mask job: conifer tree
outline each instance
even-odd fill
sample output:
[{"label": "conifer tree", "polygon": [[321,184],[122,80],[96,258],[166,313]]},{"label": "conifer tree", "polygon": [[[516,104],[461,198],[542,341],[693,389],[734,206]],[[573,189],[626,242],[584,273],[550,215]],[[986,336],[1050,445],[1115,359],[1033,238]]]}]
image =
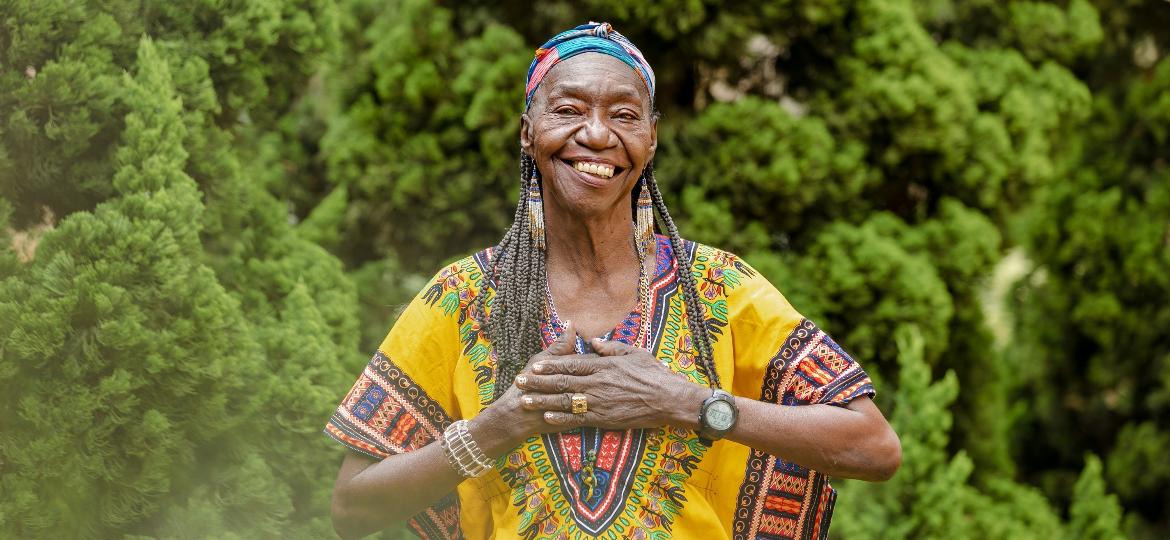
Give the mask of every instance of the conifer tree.
[{"label": "conifer tree", "polygon": [[[35,258],[1,283],[0,303],[3,407],[3,487],[15,497],[3,499],[4,530],[17,537],[103,537],[143,530],[171,505],[193,495],[192,488],[216,476],[214,455],[224,458],[249,450],[250,441],[237,435],[255,413],[247,388],[259,370],[253,359],[260,349],[236,301],[220,286],[213,271],[200,262],[199,224],[204,210],[195,182],[185,174],[181,107],[166,65],[149,39],[140,44],[135,78],[125,77],[127,115],[123,140],[115,154],[117,167],[112,183],[117,195],[89,212],[72,213],[42,239]],[[257,514],[232,526],[275,533],[267,521],[288,513],[287,494],[268,484],[263,498],[216,506],[215,513]],[[249,482],[272,484],[271,470],[259,470]],[[214,483],[202,489],[207,498]]]},{"label": "conifer tree", "polygon": [[[43,448],[12,445],[2,481],[20,496],[3,511],[5,526],[22,536],[58,533],[83,536],[134,533],[204,537],[327,536],[329,488],[335,465],[333,447],[319,436],[319,426],[363,359],[357,352],[356,298],[339,262],[318,246],[296,235],[278,201],[247,180],[228,131],[216,126],[204,101],[186,107],[163,57],[172,44],[147,41],[136,64],[138,78],[122,100],[129,111],[111,183],[116,195],[89,212],[70,213],[40,243],[37,258],[5,282],[5,340],[5,411],[38,410],[4,433],[16,441],[50,427],[57,415],[74,414],[78,419],[57,427]],[[72,355],[74,359],[56,366],[56,382],[84,388],[100,383],[106,386],[45,407],[33,407],[44,390],[28,391],[26,383],[47,362]],[[62,450],[87,441],[90,448],[72,461],[81,480],[59,478],[63,469],[49,466]],[[188,170],[199,176],[217,172],[210,196],[202,195]],[[55,495],[53,483],[67,480],[84,486],[65,497]],[[179,61],[183,78],[199,74],[199,62]],[[106,417],[110,427],[85,430],[87,417]],[[102,508],[90,511],[86,502],[112,489]],[[56,317],[29,318],[28,310]]]},{"label": "conifer tree", "polygon": [[[0,194],[14,205],[13,223],[21,229],[41,219],[43,205],[59,216],[86,209],[116,193],[108,180],[114,172],[114,155],[127,108],[121,97],[122,73],[133,64],[140,35],[156,37],[158,50],[172,64],[172,78],[187,110],[204,110],[218,126],[241,123],[271,125],[284,115],[321,58],[335,44],[336,10],[332,0],[256,0],[245,2],[148,0],[144,1],[11,0],[0,4],[0,97]],[[188,130],[187,146],[206,136],[199,130]],[[194,159],[190,168],[207,166]],[[193,174],[202,187],[206,180]]]}]

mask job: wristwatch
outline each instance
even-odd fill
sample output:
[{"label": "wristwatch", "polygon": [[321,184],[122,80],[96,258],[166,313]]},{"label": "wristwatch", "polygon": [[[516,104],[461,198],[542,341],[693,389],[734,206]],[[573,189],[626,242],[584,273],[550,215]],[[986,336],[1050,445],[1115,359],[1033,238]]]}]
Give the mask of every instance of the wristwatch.
[{"label": "wristwatch", "polygon": [[721,439],[735,426],[738,416],[738,409],[735,404],[733,396],[727,392],[720,389],[714,389],[711,396],[704,401],[701,407],[699,417],[700,429],[699,433],[700,438],[709,441]]}]

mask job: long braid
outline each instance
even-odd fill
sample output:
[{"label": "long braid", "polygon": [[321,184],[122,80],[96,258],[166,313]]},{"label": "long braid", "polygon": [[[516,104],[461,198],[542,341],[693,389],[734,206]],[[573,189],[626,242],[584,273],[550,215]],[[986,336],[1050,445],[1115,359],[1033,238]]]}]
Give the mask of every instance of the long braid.
[{"label": "long braid", "polygon": [[[527,208],[527,186],[532,177],[539,174],[531,157],[522,154],[520,166],[521,178],[521,189],[513,224],[505,234],[497,248],[479,296],[476,300],[479,314],[487,314],[483,329],[496,352],[497,370],[493,401],[507,390],[529,357],[541,350],[540,323],[545,310],[543,289],[546,279],[545,256],[536,246],[532,238]],[[491,310],[486,312],[486,287],[495,279],[495,296],[491,303]]]},{"label": "long braid", "polygon": [[687,323],[698,354],[698,363],[707,375],[711,386],[717,388],[721,386],[714,362],[710,337],[705,324],[705,312],[697,291],[695,279],[691,271],[691,261],[684,250],[684,246],[676,225],[669,213],[656,182],[652,162],[646,166],[643,174],[653,202],[666,228],[678,266],[678,279],[682,286],[687,317]]},{"label": "long braid", "polygon": [[[479,294],[474,299],[475,311],[479,319],[481,330],[486,336],[499,335],[498,328],[504,319],[499,317],[488,318],[487,289],[491,288],[497,292],[497,298],[492,305],[499,305],[500,284],[509,281],[500,276],[502,254],[507,252],[517,244],[516,240],[522,226],[523,215],[526,208],[526,192],[524,182],[520,184],[520,200],[517,206],[512,224],[494,250],[489,262],[489,267],[483,277]],[[521,179],[527,178],[530,173],[530,160],[520,159]]]}]

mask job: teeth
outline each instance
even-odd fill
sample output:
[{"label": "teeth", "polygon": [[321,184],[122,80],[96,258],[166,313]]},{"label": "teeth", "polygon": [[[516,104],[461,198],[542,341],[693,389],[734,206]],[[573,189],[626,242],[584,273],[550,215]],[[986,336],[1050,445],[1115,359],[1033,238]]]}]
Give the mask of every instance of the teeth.
[{"label": "teeth", "polygon": [[608,178],[613,177],[614,167],[602,164],[586,162],[576,162],[574,166],[576,170],[592,174],[604,178]]}]

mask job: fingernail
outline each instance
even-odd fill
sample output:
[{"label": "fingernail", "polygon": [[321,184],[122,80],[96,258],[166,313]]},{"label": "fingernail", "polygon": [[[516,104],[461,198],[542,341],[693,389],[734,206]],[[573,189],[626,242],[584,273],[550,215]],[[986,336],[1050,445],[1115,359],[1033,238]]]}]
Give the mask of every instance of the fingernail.
[{"label": "fingernail", "polygon": [[532,397],[528,396],[522,397],[524,404],[529,405],[533,404],[534,401]]},{"label": "fingernail", "polygon": [[523,375],[518,375],[515,380],[518,385],[522,385],[527,383],[527,377]]},{"label": "fingernail", "polygon": [[555,418],[554,413],[550,412],[546,412],[545,414],[544,412],[544,418],[546,421],[550,421],[554,419]]},{"label": "fingernail", "polygon": [[533,365],[533,371],[537,373],[541,373],[544,372],[545,368],[545,364],[541,363],[537,363]]}]

